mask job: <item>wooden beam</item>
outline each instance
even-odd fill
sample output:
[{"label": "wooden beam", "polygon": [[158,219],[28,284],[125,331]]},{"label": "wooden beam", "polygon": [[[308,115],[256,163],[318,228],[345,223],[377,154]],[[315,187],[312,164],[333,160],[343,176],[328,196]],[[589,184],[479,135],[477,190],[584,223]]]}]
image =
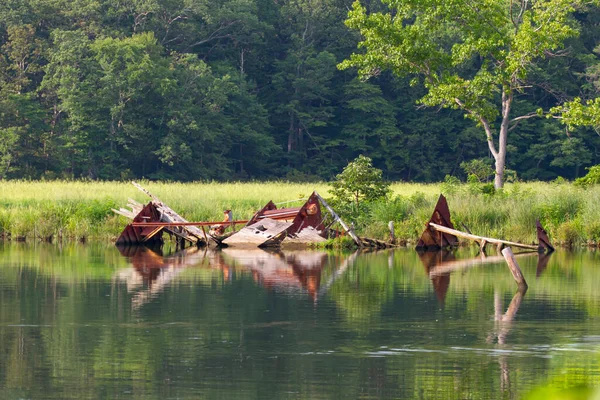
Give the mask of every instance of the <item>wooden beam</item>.
[{"label": "wooden beam", "polygon": [[510,247],[508,247],[501,251],[504,257],[514,278],[517,283],[518,287],[522,290],[527,290],[528,286],[520,268],[512,251]]},{"label": "wooden beam", "polygon": [[142,242],[146,242],[163,230],[163,227],[159,226],[160,227],[157,227],[147,235],[143,238]]},{"label": "wooden beam", "polygon": [[530,245],[497,239],[484,237],[466,233],[453,229],[442,226],[434,223],[429,223],[429,225],[438,231],[451,234],[460,237],[480,243],[483,247],[487,243],[494,244],[498,245],[498,244],[535,250],[539,250],[537,245]]},{"label": "wooden beam", "polygon": [[316,191],[314,193],[331,214],[336,221],[340,223],[340,224],[344,229],[352,238],[356,244],[360,247],[362,247],[362,242],[358,237],[344,222],[337,214],[327,203]]}]

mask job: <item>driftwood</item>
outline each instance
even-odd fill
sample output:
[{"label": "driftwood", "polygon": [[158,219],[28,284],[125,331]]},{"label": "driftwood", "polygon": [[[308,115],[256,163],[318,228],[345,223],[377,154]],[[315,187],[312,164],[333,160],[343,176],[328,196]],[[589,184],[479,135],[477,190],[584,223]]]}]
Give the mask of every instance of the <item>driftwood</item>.
[{"label": "driftwood", "polygon": [[523,248],[533,250],[538,250],[538,246],[534,245],[530,245],[502,240],[493,238],[489,238],[481,236],[470,234],[453,229],[442,226],[434,223],[429,223],[429,226],[433,227],[435,230],[474,241],[478,242],[481,248],[485,248],[486,244],[494,244],[504,246],[511,246]]},{"label": "driftwood", "polygon": [[316,196],[318,197],[321,202],[327,209],[331,214],[335,220],[336,221],[340,223],[340,224],[343,228],[352,238],[356,244],[360,247],[362,247],[362,242],[359,237],[355,234],[353,230],[348,227],[345,223],[339,216],[317,192],[315,192]]},{"label": "driftwood", "polygon": [[538,241],[538,245],[531,245],[475,235],[469,232],[463,232],[455,229],[451,222],[450,213],[445,197],[441,194],[432,216],[426,225],[426,229],[421,236],[416,249],[439,249],[458,245],[458,237],[470,240],[479,243],[482,252],[485,252],[486,245],[491,244],[496,245],[499,253],[506,246],[516,247],[543,252],[546,250],[550,252],[554,251],[546,232],[542,227],[539,221],[536,221],[536,228]]},{"label": "driftwood", "polygon": [[504,257],[512,274],[520,289],[527,290],[528,286],[523,275],[514,255],[511,248],[508,247],[501,251]]}]

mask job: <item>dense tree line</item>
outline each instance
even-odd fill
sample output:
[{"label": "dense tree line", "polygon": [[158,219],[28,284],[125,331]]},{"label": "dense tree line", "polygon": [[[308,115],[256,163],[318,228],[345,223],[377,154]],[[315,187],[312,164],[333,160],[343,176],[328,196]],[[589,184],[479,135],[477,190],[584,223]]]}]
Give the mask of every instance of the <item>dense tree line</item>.
[{"label": "dense tree line", "polygon": [[[338,70],[337,65],[355,52],[361,36],[344,25],[353,3],[349,0],[51,0],[4,0],[0,6],[0,178],[54,179],[59,178],[124,179],[141,177],[176,180],[287,178],[293,180],[330,179],[359,154],[368,155],[389,180],[441,181],[446,174],[461,175],[460,163],[474,159],[493,160],[478,126],[457,110],[417,106],[417,101],[427,93],[409,77],[400,78],[384,71],[369,81],[358,80],[356,69]],[[531,69],[529,90],[515,93],[513,110],[548,109],[569,98],[594,98],[600,84],[597,47],[600,43],[600,11],[589,7],[574,13],[580,35],[567,39],[565,47]],[[600,137],[592,128],[566,129],[549,118],[523,119],[511,132],[506,165],[524,179],[574,178],[584,173],[584,167],[599,163]],[[370,11],[385,10],[385,5],[375,1],[362,1]],[[474,71],[480,59],[471,60]]]}]

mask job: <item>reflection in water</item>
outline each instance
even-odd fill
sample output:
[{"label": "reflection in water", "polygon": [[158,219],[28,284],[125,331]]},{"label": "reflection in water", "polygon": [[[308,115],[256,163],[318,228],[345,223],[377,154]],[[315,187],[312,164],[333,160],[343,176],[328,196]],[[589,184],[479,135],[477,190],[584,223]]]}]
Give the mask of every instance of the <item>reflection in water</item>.
[{"label": "reflection in water", "polygon": [[117,279],[126,282],[129,293],[134,293],[132,300],[133,307],[137,308],[156,297],[177,276],[188,267],[218,269],[222,271],[224,281],[231,281],[234,271],[249,272],[256,283],[267,289],[289,294],[298,293],[306,293],[315,301],[326,292],[328,287],[344,272],[355,258],[357,253],[344,257],[337,257],[333,260],[336,271],[327,280],[326,284],[321,288],[322,270],[332,261],[329,253],[316,251],[290,251],[284,252],[275,250],[228,248],[217,250],[199,249],[192,246],[164,257],[159,250],[140,246],[135,247],[121,247],[119,252],[131,262],[132,267],[119,271],[117,275]]},{"label": "reflection in water", "polygon": [[[439,302],[443,305],[450,281],[450,276],[453,272],[462,271],[471,267],[487,264],[504,263],[504,256],[486,256],[483,252],[477,257],[471,259],[455,260],[454,254],[446,251],[439,252],[420,252],[419,257],[425,269],[431,280]],[[494,296],[494,330],[487,336],[486,343],[491,344],[496,342],[500,348],[504,346],[508,335],[511,329],[512,323],[520,307],[527,288],[517,290],[504,314],[502,312],[502,300],[500,292],[496,290]],[[514,398],[514,393],[511,389],[510,370],[508,359],[504,354],[498,357],[500,369],[500,390],[510,398]],[[550,258],[549,254],[523,253],[517,255],[524,256],[538,255],[537,272],[538,276],[546,267]]]},{"label": "reflection in water", "polygon": [[[600,384],[600,292],[600,254],[557,252],[551,257],[539,279],[532,280],[527,294],[515,292],[515,284],[503,261],[480,268],[459,268],[460,263],[472,262],[471,252],[465,249],[446,255],[419,256],[412,250],[350,254],[315,252],[237,253],[200,251],[192,248],[180,253],[166,254],[141,248],[123,250],[124,258],[113,246],[27,246],[0,245],[0,399],[34,398],[55,399],[109,398],[180,399],[213,398],[299,399],[524,398],[537,387],[550,384],[559,387]],[[519,262],[526,277],[534,277],[540,260],[525,255]]]},{"label": "reflection in water", "polygon": [[132,266],[132,268],[119,271],[117,275],[118,279],[126,282],[128,291],[135,293],[132,299],[132,305],[134,309],[138,308],[154,298],[163,291],[165,287],[187,267],[200,265],[206,261],[206,250],[202,250],[194,246],[180,250],[169,256],[162,256],[161,251],[143,246],[127,246],[119,248],[120,253],[129,259]]},{"label": "reflection in water", "polygon": [[551,256],[555,253],[553,252],[549,253],[540,253],[538,256],[538,260],[536,270],[536,278],[539,278],[546,269],[550,260]]},{"label": "reflection in water", "polygon": [[[419,257],[424,267],[426,272],[430,278],[436,293],[439,303],[443,305],[450,281],[450,273],[457,271],[463,271],[466,269],[479,266],[493,264],[504,264],[505,260],[503,256],[488,256],[482,252],[477,256],[467,259],[456,260],[455,254],[447,250],[435,251],[437,252],[425,251],[418,252]],[[536,276],[538,279],[546,268],[553,253],[548,253],[527,252],[523,253],[516,253],[515,257],[520,259],[525,258],[530,258],[537,255],[538,259],[537,263]]]}]

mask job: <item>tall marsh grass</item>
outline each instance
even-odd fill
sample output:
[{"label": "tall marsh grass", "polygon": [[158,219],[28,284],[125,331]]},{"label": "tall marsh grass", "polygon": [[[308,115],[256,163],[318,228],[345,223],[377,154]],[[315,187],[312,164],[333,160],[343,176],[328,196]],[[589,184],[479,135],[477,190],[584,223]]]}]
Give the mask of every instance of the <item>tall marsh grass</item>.
[{"label": "tall marsh grass", "polygon": [[[568,183],[552,183],[533,182],[508,184],[503,190],[491,195],[475,191],[467,184],[427,184],[395,183],[391,185],[392,194],[389,199],[365,205],[342,216],[354,223],[359,234],[384,239],[388,237],[388,222],[394,220],[397,238],[410,244],[415,242],[422,232],[440,193],[444,193],[448,200],[454,224],[458,230],[468,229],[475,234],[523,242],[535,242],[535,221],[538,217],[553,241],[567,245],[596,244],[600,242],[600,186],[581,188]],[[42,240],[56,239],[73,240],[90,239],[115,240],[127,222],[126,218],[114,214],[110,209],[124,207],[130,198],[145,204],[150,199],[130,184],[121,182],[21,181],[0,181],[0,234],[11,239]],[[329,186],[325,183],[254,182],[248,183],[162,183],[141,181],[142,185],[190,221],[221,221],[225,209],[233,210],[235,219],[246,219],[270,200],[278,203],[293,201],[279,206],[298,206],[314,189],[325,197],[329,197]]]}]

